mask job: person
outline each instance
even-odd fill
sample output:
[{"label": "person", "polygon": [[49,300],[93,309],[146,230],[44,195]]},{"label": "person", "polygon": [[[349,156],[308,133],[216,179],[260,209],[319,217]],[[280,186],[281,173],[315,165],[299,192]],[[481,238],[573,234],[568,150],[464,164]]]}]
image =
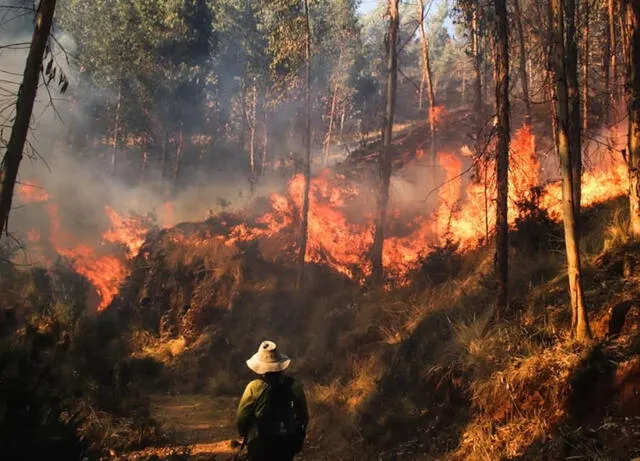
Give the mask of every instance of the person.
[{"label": "person", "polygon": [[291,461],[302,448],[306,433],[309,417],[305,394],[300,383],[284,373],[291,363],[289,357],[279,351],[276,344],[271,341],[263,341],[254,355],[246,363],[251,370],[258,375],[258,379],[252,380],[246,387],[237,409],[237,429],[247,447],[250,461]]}]

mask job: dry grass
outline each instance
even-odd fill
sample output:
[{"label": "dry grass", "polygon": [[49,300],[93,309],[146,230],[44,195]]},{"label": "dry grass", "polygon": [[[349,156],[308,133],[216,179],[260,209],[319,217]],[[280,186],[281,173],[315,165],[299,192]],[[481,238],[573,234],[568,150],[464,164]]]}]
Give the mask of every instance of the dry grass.
[{"label": "dry grass", "polygon": [[572,374],[586,353],[585,349],[559,344],[552,348],[540,351],[536,354],[522,359],[515,359],[503,370],[497,371],[484,380],[474,381],[472,385],[473,400],[476,411],[476,416],[464,431],[461,444],[455,454],[457,459],[482,460],[504,459],[523,455],[525,450],[540,440],[544,440],[563,419],[567,418],[568,403],[571,393],[571,380]]}]

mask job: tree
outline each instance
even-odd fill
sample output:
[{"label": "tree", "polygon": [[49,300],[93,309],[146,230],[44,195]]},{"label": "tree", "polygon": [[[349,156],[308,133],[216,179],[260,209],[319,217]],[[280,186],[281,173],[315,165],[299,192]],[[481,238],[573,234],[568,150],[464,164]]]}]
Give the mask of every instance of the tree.
[{"label": "tree", "polygon": [[383,142],[379,157],[379,179],[377,205],[377,214],[374,233],[374,238],[371,250],[372,278],[375,284],[382,282],[384,276],[383,263],[384,230],[386,222],[392,164],[392,142],[396,95],[397,77],[397,46],[399,23],[399,0],[387,0],[387,14],[389,19],[388,30],[386,37],[386,67],[387,75],[385,107],[383,131]]},{"label": "tree", "polygon": [[[566,74],[567,82],[568,110],[569,150],[570,148],[572,174],[574,214],[578,224],[580,220],[581,198],[582,160],[581,135],[580,89],[578,81],[578,52],[576,40],[576,19],[579,0],[565,0],[566,26]],[[579,232],[579,223],[575,230]]]},{"label": "tree", "polygon": [[496,86],[496,103],[498,119],[498,140],[496,170],[497,183],[496,232],[496,257],[499,288],[497,301],[499,310],[505,310],[508,302],[508,177],[510,134],[509,105],[509,55],[508,20],[505,0],[495,0],[496,26],[497,35],[495,40],[496,52],[496,68],[495,72]]},{"label": "tree", "polygon": [[308,236],[309,198],[311,175],[311,32],[309,8],[308,0],[304,0],[305,29],[306,33],[305,46],[305,56],[306,60],[305,69],[305,134],[304,183],[302,217],[300,233],[300,244],[298,260],[298,268],[297,287],[302,288],[304,280],[305,261]]},{"label": "tree", "polygon": [[526,61],[527,58],[525,42],[524,29],[522,19],[522,14],[520,6],[520,0],[513,0],[516,27],[518,33],[519,55],[519,68],[523,97],[523,101],[525,105],[525,123],[530,125],[532,120],[531,107],[531,103],[529,93],[529,78]]},{"label": "tree", "polygon": [[629,196],[630,210],[630,233],[636,239],[640,239],[640,4],[633,0],[624,0],[624,10],[626,33],[630,40],[630,46],[627,57],[627,81],[626,85],[629,122],[628,135],[628,157],[630,184]]},{"label": "tree", "polygon": [[23,76],[22,82],[16,103],[16,114],[6,151],[2,161],[0,172],[0,234],[4,231],[8,231],[8,223],[18,171],[22,158],[38,87],[43,59],[48,42],[57,0],[41,0],[36,11],[34,30]]},{"label": "tree", "polygon": [[572,314],[571,333],[579,341],[589,341],[591,336],[584,300],[579,245],[574,202],[574,181],[570,146],[568,80],[566,73],[568,67],[566,62],[564,21],[565,15],[565,9],[561,0],[550,0],[549,6],[550,20],[552,35],[550,62],[555,84],[556,118],[556,140],[560,163],[562,182],[563,219],[571,306]]},{"label": "tree", "polygon": [[425,30],[424,23],[426,13],[424,5],[424,0],[417,0],[417,12],[418,28],[420,36],[422,60],[423,72],[423,78],[426,83],[429,105],[427,112],[427,121],[429,126],[431,147],[430,152],[433,168],[435,168],[436,160],[436,104],[434,87],[432,79],[432,74],[429,53],[429,44]]}]

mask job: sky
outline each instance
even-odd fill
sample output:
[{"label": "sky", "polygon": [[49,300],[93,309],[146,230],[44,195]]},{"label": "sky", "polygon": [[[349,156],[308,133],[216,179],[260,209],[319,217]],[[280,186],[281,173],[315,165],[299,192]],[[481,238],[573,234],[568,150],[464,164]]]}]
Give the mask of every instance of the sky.
[{"label": "sky", "polygon": [[373,10],[379,1],[380,0],[362,0],[359,9],[360,14],[365,14]]},{"label": "sky", "polygon": [[[361,15],[365,15],[373,10],[377,5],[386,0],[361,0],[360,7],[359,5],[358,11]],[[435,10],[436,8],[443,0],[433,0],[433,5],[431,6],[431,10]],[[430,2],[425,2],[426,6]]]},{"label": "sky", "polygon": [[[361,16],[363,16],[375,9],[378,4],[386,0],[361,0],[360,7],[359,5],[358,11]],[[454,36],[455,32],[453,24],[450,17],[445,20],[445,26],[451,35]],[[445,0],[433,0],[433,3],[431,7],[431,11],[435,11],[436,7]],[[426,5],[430,2],[425,2]],[[403,2],[403,0],[399,1]],[[407,1],[411,0],[404,0]]]}]

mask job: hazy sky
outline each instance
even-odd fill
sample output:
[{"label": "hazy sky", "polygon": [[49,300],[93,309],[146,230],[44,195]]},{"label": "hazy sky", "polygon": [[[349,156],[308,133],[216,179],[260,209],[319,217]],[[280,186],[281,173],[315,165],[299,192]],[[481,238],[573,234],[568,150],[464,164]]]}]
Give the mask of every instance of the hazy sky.
[{"label": "hazy sky", "polygon": [[[361,14],[365,14],[369,12],[375,8],[380,2],[385,0],[361,0],[360,6],[358,10]],[[441,0],[433,0],[432,11],[439,4],[443,1]],[[428,6],[428,1],[424,3]]]},{"label": "hazy sky", "polygon": [[377,4],[379,0],[362,0],[359,10],[361,14],[365,14],[373,9]]}]

